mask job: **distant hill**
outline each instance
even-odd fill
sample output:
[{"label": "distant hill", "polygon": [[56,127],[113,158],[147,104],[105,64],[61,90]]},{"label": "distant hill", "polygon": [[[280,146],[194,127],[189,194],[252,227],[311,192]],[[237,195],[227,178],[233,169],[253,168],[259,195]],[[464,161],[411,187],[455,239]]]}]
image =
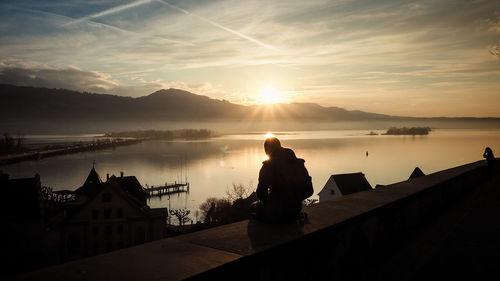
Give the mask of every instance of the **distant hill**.
[{"label": "distant hill", "polygon": [[226,121],[274,119],[279,120],[307,121],[312,120],[358,120],[379,118],[386,119],[392,116],[369,113],[360,111],[350,111],[336,107],[324,107],[311,103],[279,104],[280,110],[273,110],[274,114],[269,114],[269,106],[263,105],[245,106],[231,103],[224,100],[219,100],[177,89],[160,90],[147,96],[135,98],[104,94],[84,93],[62,89],[54,89],[14,86],[10,85],[0,85],[0,97],[2,101],[0,105],[0,117],[8,119],[45,120],[53,120],[63,118],[67,120],[80,120],[97,121],[101,120],[128,121],[132,120],[163,121],[188,121],[221,120]]},{"label": "distant hill", "polygon": [[[224,100],[219,100],[177,89],[160,90],[147,96],[135,98],[104,94],[90,93],[59,89],[38,88],[8,85],[2,84],[0,88],[0,130],[7,130],[28,125],[32,128],[44,127],[59,128],[61,122],[70,129],[75,126],[83,124],[123,124],[128,123],[140,124],[144,122],[217,122],[221,121],[238,122],[242,121],[251,122],[269,121],[314,122],[373,121],[396,121],[457,120],[461,121],[478,120],[474,118],[417,118],[392,116],[359,111],[351,111],[337,107],[325,107],[312,103],[297,103],[274,105],[257,105],[247,106],[234,104]],[[487,120],[496,122],[500,119],[491,118]]]}]

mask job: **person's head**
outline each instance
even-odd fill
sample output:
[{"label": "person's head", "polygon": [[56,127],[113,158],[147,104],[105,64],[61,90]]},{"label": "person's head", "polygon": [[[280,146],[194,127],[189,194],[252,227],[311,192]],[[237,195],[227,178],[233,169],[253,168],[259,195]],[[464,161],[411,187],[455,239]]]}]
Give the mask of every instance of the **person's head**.
[{"label": "person's head", "polygon": [[486,147],[485,150],[486,153],[492,153],[492,151],[490,147]]},{"label": "person's head", "polygon": [[270,137],[266,139],[264,143],[265,153],[270,157],[276,153],[281,147],[280,141],[275,137]]}]

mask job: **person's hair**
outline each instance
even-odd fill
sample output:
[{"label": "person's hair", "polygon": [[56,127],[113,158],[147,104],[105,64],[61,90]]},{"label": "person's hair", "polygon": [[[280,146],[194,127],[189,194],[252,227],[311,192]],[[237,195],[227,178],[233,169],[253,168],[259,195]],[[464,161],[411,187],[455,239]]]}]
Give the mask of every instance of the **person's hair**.
[{"label": "person's hair", "polygon": [[275,137],[270,137],[265,140],[264,145],[265,150],[266,154],[270,156],[271,155],[281,147],[280,141]]}]

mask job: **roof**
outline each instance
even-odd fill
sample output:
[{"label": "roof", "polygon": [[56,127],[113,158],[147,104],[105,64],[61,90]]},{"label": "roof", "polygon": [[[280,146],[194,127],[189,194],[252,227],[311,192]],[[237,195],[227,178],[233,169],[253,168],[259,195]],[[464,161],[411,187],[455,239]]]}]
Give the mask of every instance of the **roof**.
[{"label": "roof", "polygon": [[84,184],[85,185],[87,185],[99,183],[99,184],[102,183],[102,182],[99,176],[94,167],[93,167],[90,172]]},{"label": "roof", "polygon": [[408,180],[423,176],[425,176],[425,175],[419,167],[415,167],[415,168],[412,173],[408,179]]},{"label": "roof", "polygon": [[100,186],[102,182],[99,176],[94,167],[93,167],[90,172],[87,178],[82,187],[79,188],[75,190],[75,193],[80,195],[81,194],[92,195],[98,192]]},{"label": "roof", "polygon": [[132,196],[123,189],[119,187],[121,186],[116,182],[112,181],[108,181],[101,184],[99,189],[94,195],[90,197],[82,204],[78,206],[74,206],[74,210],[68,216],[66,219],[68,221],[78,214],[88,205],[95,200],[99,200],[99,194],[108,188],[113,190],[123,199],[130,204],[130,206],[137,210],[139,212],[146,217],[150,217],[150,213],[148,212],[149,208],[147,205],[145,205],[134,197]]},{"label": "roof", "polygon": [[130,196],[142,203],[142,205],[146,205],[147,203],[148,194],[143,188],[135,176],[117,177],[113,176],[108,179],[107,183],[113,183],[120,187],[120,188]]},{"label": "roof", "polygon": [[372,189],[364,174],[360,172],[356,173],[344,174],[337,174],[332,176],[339,189],[343,195],[345,195]]}]

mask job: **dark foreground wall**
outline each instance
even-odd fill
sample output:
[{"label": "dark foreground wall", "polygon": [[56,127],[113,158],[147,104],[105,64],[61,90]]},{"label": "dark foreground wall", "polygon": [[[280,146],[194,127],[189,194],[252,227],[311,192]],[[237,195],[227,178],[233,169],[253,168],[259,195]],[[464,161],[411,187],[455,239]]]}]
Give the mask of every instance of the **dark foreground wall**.
[{"label": "dark foreground wall", "polygon": [[[301,228],[306,234],[292,241],[255,253],[194,277],[193,279],[223,278],[228,280],[236,276],[242,280],[383,280],[386,268],[379,270],[378,266],[388,266],[382,261],[387,258],[421,227],[425,225],[451,204],[462,197],[466,196],[491,178],[491,171],[484,166],[483,161],[470,164],[427,176],[361,193],[328,202],[323,203],[309,210],[311,224]],[[265,241],[272,237],[271,231],[262,231],[258,238]],[[322,224],[331,219],[331,225]]]},{"label": "dark foreground wall", "polygon": [[244,221],[182,236],[162,240],[126,249],[45,269],[13,278],[19,280],[175,280],[190,278],[194,280],[367,280],[382,279],[379,268],[394,252],[401,248],[404,241],[412,236],[455,202],[463,199],[490,181],[499,171],[484,167],[484,162],[479,161],[426,176],[325,202],[306,209],[310,219],[302,224],[271,225],[253,221]]}]

